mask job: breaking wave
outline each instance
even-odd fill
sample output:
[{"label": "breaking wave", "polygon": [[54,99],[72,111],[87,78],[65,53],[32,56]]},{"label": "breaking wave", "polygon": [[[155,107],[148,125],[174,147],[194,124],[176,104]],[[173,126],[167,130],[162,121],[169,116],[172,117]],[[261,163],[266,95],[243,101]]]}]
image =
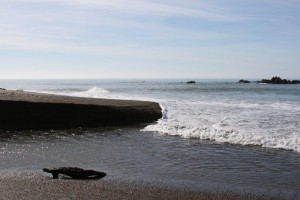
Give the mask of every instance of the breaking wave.
[{"label": "breaking wave", "polygon": [[60,95],[73,96],[82,97],[97,98],[101,98],[105,97],[103,95],[110,93],[109,91],[98,87],[93,87],[87,90],[83,90],[70,88],[65,89],[51,90],[30,90],[33,92],[39,92],[43,93]]},{"label": "breaking wave", "polygon": [[264,147],[285,149],[300,152],[300,132],[299,134],[300,122],[297,121],[300,117],[298,106],[291,110],[292,106],[283,104],[268,105],[250,104],[249,105],[218,102],[164,102],[162,105],[163,117],[155,124],[147,126],[143,131],[155,131],[163,134],[179,136],[185,138],[193,138],[207,140],[211,140],[222,143],[229,143],[245,145],[258,145]]},{"label": "breaking wave", "polygon": [[75,92],[70,95],[75,96],[86,97],[99,98],[103,98],[103,94],[108,94],[109,92],[110,91],[101,88],[95,87],[92,88],[86,91],[76,92]]},{"label": "breaking wave", "polygon": [[[88,89],[64,89],[48,91],[46,90],[41,92],[64,95],[95,98],[124,99],[128,99],[154,101],[159,102],[162,108],[163,117],[156,123],[146,127],[141,131],[154,131],[161,134],[174,135],[184,138],[193,138],[207,140],[211,140],[222,143],[229,143],[245,145],[258,145],[264,147],[285,149],[300,152],[300,115],[299,92],[297,88],[294,87],[290,95],[285,88],[274,87],[274,92],[271,87],[267,91],[261,92],[261,87],[258,92],[249,86],[250,89],[245,88],[239,90],[228,88],[225,93],[221,93],[222,90],[211,89],[207,90],[206,86],[198,85],[193,87],[199,87],[196,92],[183,91],[184,88],[189,87],[182,84],[162,84],[158,85],[146,84],[142,85],[138,82],[136,85],[130,86],[119,83],[113,86],[109,85],[97,87],[91,87]],[[286,92],[283,96],[278,90]],[[179,88],[179,90],[169,90],[173,88]],[[156,88],[160,90],[152,90]]]}]

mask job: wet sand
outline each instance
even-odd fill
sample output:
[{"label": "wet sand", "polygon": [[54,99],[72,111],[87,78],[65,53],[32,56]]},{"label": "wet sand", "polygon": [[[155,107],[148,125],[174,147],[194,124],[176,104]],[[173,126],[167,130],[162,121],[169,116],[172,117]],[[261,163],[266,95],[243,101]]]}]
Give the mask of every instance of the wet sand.
[{"label": "wet sand", "polygon": [[[228,191],[226,192],[198,191],[186,188],[176,188],[163,185],[156,185],[156,186],[138,183],[128,183],[102,179],[98,180],[78,180],[56,179],[54,180],[49,177],[36,173],[35,174],[21,173],[0,173],[0,191],[1,195],[0,199],[16,200],[27,199],[76,199],[137,199],[186,199],[211,200],[216,199],[229,200],[246,199],[250,200],[255,199],[277,199],[277,198],[271,197],[248,194],[242,194]],[[284,199],[279,197],[278,198],[279,199]]]},{"label": "wet sand", "polygon": [[82,127],[88,128],[93,127],[128,125],[147,123],[151,123],[162,117],[161,109],[158,103],[145,101],[116,100],[108,99],[85,98],[36,93],[30,92],[6,90],[0,90],[0,109],[1,113],[0,118],[0,130],[20,130],[59,129],[66,129]]}]

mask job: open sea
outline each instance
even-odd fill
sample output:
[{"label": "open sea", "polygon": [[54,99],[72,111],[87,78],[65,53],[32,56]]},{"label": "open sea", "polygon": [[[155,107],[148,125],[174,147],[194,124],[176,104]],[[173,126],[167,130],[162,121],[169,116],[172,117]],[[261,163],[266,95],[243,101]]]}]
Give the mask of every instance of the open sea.
[{"label": "open sea", "polygon": [[293,194],[296,198],[300,198],[300,85],[273,85],[252,83],[248,84],[238,84],[236,80],[196,80],[197,84],[186,84],[186,80],[0,80],[0,87],[8,89],[20,89],[37,92],[84,97],[142,100],[159,102],[162,108],[163,118],[155,123],[130,127],[111,127],[95,129],[86,129],[12,132],[0,132],[0,172],[40,172],[43,167],[75,166],[103,171],[108,173],[106,179],[154,182],[165,182],[179,187],[183,186],[194,188],[206,187],[211,188],[225,188],[260,192]]}]

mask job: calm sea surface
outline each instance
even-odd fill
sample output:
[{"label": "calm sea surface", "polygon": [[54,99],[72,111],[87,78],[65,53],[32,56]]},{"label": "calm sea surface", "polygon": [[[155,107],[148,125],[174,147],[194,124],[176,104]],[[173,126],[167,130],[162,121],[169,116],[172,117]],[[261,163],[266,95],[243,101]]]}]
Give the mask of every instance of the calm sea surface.
[{"label": "calm sea surface", "polygon": [[205,185],[211,185],[248,190],[257,190],[280,191],[300,195],[300,85],[237,84],[235,80],[198,80],[196,84],[185,84],[185,80],[8,80],[0,80],[0,86],[5,88],[84,97],[147,100],[159,102],[163,110],[163,118],[156,123],[150,125],[131,127],[116,127],[101,129],[85,129],[50,131],[0,132],[0,171],[39,171],[45,167],[72,166],[102,170],[108,173],[110,179],[156,181],[170,182],[198,187]]}]

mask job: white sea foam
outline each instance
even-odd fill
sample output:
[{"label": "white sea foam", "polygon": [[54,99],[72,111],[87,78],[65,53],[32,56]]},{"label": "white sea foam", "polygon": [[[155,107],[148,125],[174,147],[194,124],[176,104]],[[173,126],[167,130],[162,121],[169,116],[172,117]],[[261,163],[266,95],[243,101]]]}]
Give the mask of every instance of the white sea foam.
[{"label": "white sea foam", "polygon": [[243,100],[236,97],[231,98],[226,95],[224,99],[216,98],[204,98],[201,96],[187,96],[190,98],[180,98],[182,93],[166,94],[161,93],[157,94],[150,92],[146,94],[121,92],[115,92],[97,87],[93,87],[83,91],[66,90],[58,91],[45,91],[48,93],[85,97],[145,100],[155,101],[159,102],[162,108],[163,117],[155,124],[149,125],[141,131],[155,131],[162,134],[175,135],[185,138],[194,138],[208,140],[212,140],[222,143],[229,143],[245,145],[258,145],[263,147],[288,149],[300,152],[300,105],[292,101],[277,101]]},{"label": "white sea foam", "polygon": [[92,88],[86,91],[74,92],[69,95],[75,96],[86,97],[99,98],[103,98],[103,94],[108,94],[109,92],[110,91],[101,88],[95,87]]},{"label": "white sea foam", "polygon": [[29,90],[27,91],[35,92],[39,92],[49,94],[63,95],[70,96],[84,97],[97,98],[103,98],[104,95],[109,93],[109,91],[98,87],[93,87],[87,90],[80,91],[75,89],[69,89],[51,90]]},{"label": "white sea foam", "polygon": [[299,117],[299,107],[295,107],[291,110],[290,105],[282,104],[267,105],[253,104],[240,104],[209,101],[211,102],[181,102],[163,102],[163,118],[158,121],[157,124],[150,125],[143,129],[143,131],[156,131],[162,134],[175,135],[185,138],[193,138],[213,140],[217,142],[247,145],[259,145],[263,147],[276,148],[281,148],[300,152],[300,138],[298,118],[295,118],[298,112]]}]

